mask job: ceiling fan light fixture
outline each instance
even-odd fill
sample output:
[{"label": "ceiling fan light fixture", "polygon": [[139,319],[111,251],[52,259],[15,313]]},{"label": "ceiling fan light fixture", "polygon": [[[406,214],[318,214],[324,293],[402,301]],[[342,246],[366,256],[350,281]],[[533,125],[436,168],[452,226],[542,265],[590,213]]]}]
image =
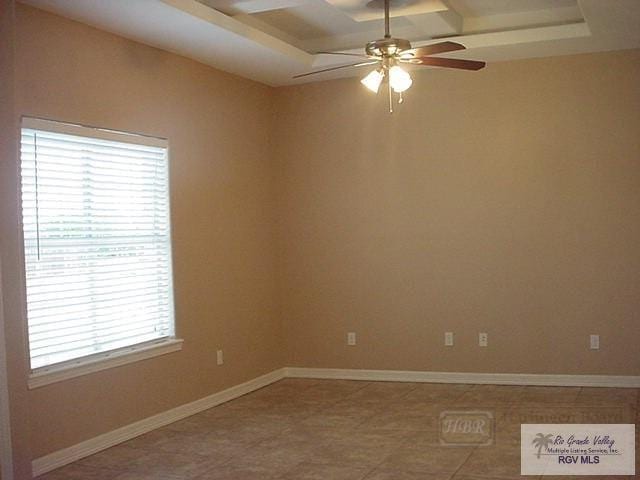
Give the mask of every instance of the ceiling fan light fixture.
[{"label": "ceiling fan light fixture", "polygon": [[361,82],[366,88],[375,93],[377,93],[384,76],[382,69],[377,69],[372,71],[363,78]]},{"label": "ceiling fan light fixture", "polygon": [[410,75],[404,70],[400,67],[396,65],[390,68],[389,73],[389,79],[391,87],[396,93],[400,93],[405,91],[412,86],[412,80]]},{"label": "ceiling fan light fixture", "polygon": [[404,64],[440,67],[467,70],[479,70],[485,66],[485,62],[461,59],[438,57],[431,56],[436,54],[457,51],[466,49],[464,45],[448,40],[413,48],[408,40],[392,37],[390,33],[390,2],[405,1],[411,2],[413,0],[368,0],[368,7],[383,1],[384,9],[384,37],[369,42],[365,45],[364,54],[348,52],[320,52],[318,53],[360,57],[360,62],[347,65],[339,65],[294,76],[296,78],[347,68],[361,67],[376,64],[378,68],[368,73],[360,82],[372,92],[377,93],[383,80],[387,77],[385,88],[388,92],[389,112],[393,114],[394,93],[398,95],[397,99],[398,103],[403,103],[403,93],[412,86],[413,81],[409,74],[398,65]]}]

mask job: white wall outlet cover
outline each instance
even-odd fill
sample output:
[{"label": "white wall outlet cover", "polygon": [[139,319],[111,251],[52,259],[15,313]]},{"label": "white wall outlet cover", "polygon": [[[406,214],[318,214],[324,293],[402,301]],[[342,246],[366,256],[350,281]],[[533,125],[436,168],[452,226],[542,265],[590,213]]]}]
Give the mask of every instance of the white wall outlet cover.
[{"label": "white wall outlet cover", "polygon": [[593,334],[591,335],[590,336],[590,349],[594,350],[598,350],[600,341],[599,335]]},{"label": "white wall outlet cover", "polygon": [[478,338],[479,346],[482,347],[487,347],[488,345],[488,334],[483,332],[481,333],[479,333]]},{"label": "white wall outlet cover", "polygon": [[350,346],[355,346],[356,344],[356,333],[354,332],[349,332],[347,335],[347,344]]},{"label": "white wall outlet cover", "polygon": [[454,336],[453,332],[445,332],[444,340],[445,342],[445,346],[453,346],[454,344]]},{"label": "white wall outlet cover", "polygon": [[223,355],[223,351],[221,350],[217,350],[216,354],[217,358],[217,365],[223,365],[224,361]]}]

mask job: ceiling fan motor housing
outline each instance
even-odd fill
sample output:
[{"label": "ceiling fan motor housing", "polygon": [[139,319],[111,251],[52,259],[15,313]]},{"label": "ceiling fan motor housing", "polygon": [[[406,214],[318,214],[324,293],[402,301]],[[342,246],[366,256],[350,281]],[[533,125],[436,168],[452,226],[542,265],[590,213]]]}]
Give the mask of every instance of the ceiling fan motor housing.
[{"label": "ceiling fan motor housing", "polygon": [[409,41],[405,39],[402,39],[389,37],[369,42],[366,45],[365,50],[367,55],[386,57],[390,57],[398,54],[402,51],[411,49],[411,45]]}]

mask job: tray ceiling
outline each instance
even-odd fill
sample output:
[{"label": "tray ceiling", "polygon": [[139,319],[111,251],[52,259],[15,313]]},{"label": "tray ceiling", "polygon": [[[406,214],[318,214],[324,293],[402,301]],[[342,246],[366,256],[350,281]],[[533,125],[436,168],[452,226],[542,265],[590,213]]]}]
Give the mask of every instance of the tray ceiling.
[{"label": "tray ceiling", "polygon": [[[361,52],[365,42],[382,37],[383,27],[382,0],[82,0],[23,0],[29,4],[153,46],[181,54],[221,69],[271,85],[285,85],[360,74],[359,70],[335,72],[313,78],[291,79],[295,74],[348,62],[339,57],[313,54],[319,51]],[[415,47],[446,38],[464,44],[468,49],[451,57],[484,59],[488,62],[640,47],[640,0],[391,0],[391,31],[394,36],[409,39]]]}]

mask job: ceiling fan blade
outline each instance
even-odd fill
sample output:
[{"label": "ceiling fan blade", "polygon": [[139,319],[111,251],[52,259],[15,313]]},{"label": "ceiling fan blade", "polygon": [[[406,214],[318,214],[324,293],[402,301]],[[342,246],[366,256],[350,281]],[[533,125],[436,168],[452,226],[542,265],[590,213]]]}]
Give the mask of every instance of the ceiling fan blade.
[{"label": "ceiling fan blade", "polygon": [[320,70],[306,73],[293,76],[293,78],[299,78],[311,75],[332,71],[345,68],[365,66],[374,64],[379,63],[379,60],[372,61],[345,65],[343,65]]},{"label": "ceiling fan blade", "polygon": [[321,55],[319,54],[328,55],[334,55],[351,56],[363,58],[371,58],[371,57],[365,54],[360,54],[341,52],[334,52],[318,51],[320,52],[315,52],[314,55]]},{"label": "ceiling fan blade", "polygon": [[446,41],[430,45],[419,47],[401,52],[401,57],[406,57],[415,58],[442,53],[467,49],[466,47],[458,43]]},{"label": "ceiling fan blade", "polygon": [[416,58],[401,60],[404,63],[419,65],[433,66],[458,69],[471,70],[479,70],[485,67],[486,63],[481,61],[480,61],[446,58],[434,57],[419,57],[421,58]]}]

